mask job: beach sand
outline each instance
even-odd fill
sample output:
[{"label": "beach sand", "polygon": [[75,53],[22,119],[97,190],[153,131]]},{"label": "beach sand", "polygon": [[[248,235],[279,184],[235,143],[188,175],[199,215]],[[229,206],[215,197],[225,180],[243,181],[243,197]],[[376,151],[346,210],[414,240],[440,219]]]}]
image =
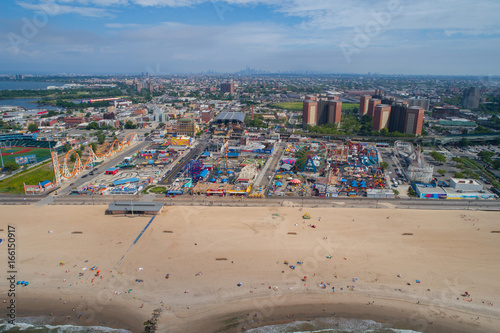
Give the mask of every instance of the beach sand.
[{"label": "beach sand", "polygon": [[[107,206],[1,206],[1,238],[7,238],[8,225],[15,226],[17,280],[29,281],[29,287],[16,286],[16,313],[18,317],[32,315],[52,316],[54,322],[119,327],[140,333],[155,308],[162,308],[158,332],[190,332],[239,331],[263,325],[324,317],[345,317],[374,320],[424,332],[492,332],[500,328],[500,250],[500,235],[490,231],[500,230],[499,212],[328,208],[276,208],[166,207],[134,245],[135,241],[152,216],[129,217],[103,215]],[[0,256],[0,278],[5,281],[7,274],[7,255]],[[7,283],[2,283],[1,299],[7,301]],[[308,221],[301,217],[306,211],[312,216]]]}]

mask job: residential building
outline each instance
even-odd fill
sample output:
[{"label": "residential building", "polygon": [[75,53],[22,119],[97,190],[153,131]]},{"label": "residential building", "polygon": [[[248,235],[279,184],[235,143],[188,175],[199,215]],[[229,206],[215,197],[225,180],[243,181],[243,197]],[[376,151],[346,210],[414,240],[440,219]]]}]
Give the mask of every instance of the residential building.
[{"label": "residential building", "polygon": [[407,101],[409,106],[419,106],[423,107],[425,111],[428,111],[430,106],[430,101],[429,99],[419,96],[417,97],[413,97],[408,99]]},{"label": "residential building", "polygon": [[479,89],[474,87],[470,87],[470,88],[464,90],[462,102],[462,107],[468,109],[475,109],[479,108],[480,96],[480,91]]},{"label": "residential building", "polygon": [[228,83],[222,83],[221,86],[221,92],[223,93],[227,93],[234,94],[234,83],[226,82]]},{"label": "residential building", "polygon": [[179,119],[177,122],[177,135],[182,135],[195,136],[195,135],[198,131],[198,127],[194,120],[189,118],[185,118],[183,119]]},{"label": "residential building", "polygon": [[377,105],[376,105],[374,113],[372,129],[375,131],[379,131],[383,128],[387,128],[388,130],[391,111],[391,106],[389,105],[383,104],[379,104]]},{"label": "residential building", "polygon": [[360,101],[359,114],[359,118],[361,118],[366,115],[367,115],[368,112],[369,100],[373,97],[369,95],[363,95],[365,96],[361,96]]},{"label": "residential building", "polygon": [[423,124],[423,120],[425,111],[423,107],[408,107],[406,112],[405,129],[404,133],[409,134],[417,135],[421,135]]},{"label": "residential building", "polygon": [[369,117],[373,117],[374,116],[375,106],[382,103],[380,99],[369,99],[369,102],[367,114]]}]

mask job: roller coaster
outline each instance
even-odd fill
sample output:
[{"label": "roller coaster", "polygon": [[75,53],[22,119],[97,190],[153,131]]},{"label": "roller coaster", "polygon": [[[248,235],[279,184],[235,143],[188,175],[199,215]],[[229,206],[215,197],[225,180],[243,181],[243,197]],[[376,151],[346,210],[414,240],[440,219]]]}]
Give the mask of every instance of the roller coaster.
[{"label": "roller coaster", "polygon": [[[137,137],[137,133],[133,132],[127,135],[122,141],[115,140],[104,153],[95,153],[90,145],[87,159],[83,161],[75,150],[71,149],[66,153],[62,165],[59,161],[58,153],[54,151],[51,155],[54,174],[55,184],[60,185],[62,181],[70,179],[77,175],[88,167],[92,167],[95,163],[100,162],[110,157],[114,154],[121,151],[132,143]],[[75,162],[71,171],[68,165],[72,155],[75,156]]]}]

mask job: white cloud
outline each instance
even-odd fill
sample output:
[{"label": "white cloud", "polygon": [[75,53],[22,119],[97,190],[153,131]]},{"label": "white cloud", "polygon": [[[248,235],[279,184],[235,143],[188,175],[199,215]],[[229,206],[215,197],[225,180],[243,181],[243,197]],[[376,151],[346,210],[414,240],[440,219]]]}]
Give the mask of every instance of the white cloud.
[{"label": "white cloud", "polygon": [[106,23],[105,26],[109,28],[115,29],[119,29],[136,28],[140,28],[146,26],[141,24],[127,23]]},{"label": "white cloud", "polygon": [[40,3],[36,4],[23,2],[17,2],[18,5],[25,9],[47,13],[50,16],[68,14],[77,14],[82,16],[91,17],[102,17],[111,16],[107,10],[101,8],[87,7],[81,7],[64,5],[51,2]]}]

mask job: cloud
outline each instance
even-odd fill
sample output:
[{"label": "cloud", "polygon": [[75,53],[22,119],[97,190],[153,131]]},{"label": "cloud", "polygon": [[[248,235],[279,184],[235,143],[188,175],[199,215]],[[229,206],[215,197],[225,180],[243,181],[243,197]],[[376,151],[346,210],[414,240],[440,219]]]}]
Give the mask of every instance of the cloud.
[{"label": "cloud", "polygon": [[109,28],[116,29],[136,28],[140,28],[146,26],[142,24],[126,23],[106,23],[105,26]]},{"label": "cloud", "polygon": [[82,16],[91,17],[102,17],[111,16],[109,12],[105,9],[92,7],[81,7],[64,5],[51,2],[40,3],[36,4],[23,2],[17,2],[18,5],[25,9],[35,11],[43,12],[51,16],[57,15],[72,14],[77,14]]}]

